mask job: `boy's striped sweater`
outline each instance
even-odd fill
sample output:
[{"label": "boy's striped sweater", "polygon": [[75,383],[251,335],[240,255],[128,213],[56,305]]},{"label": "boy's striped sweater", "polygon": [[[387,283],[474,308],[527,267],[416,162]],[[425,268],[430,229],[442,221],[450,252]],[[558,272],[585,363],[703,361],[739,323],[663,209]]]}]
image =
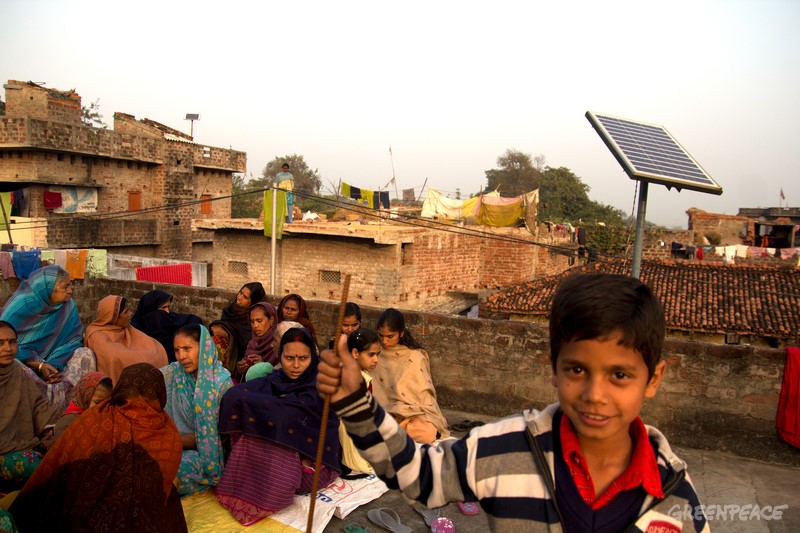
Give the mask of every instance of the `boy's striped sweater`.
[{"label": "boy's striped sweater", "polygon": [[[553,496],[555,484],[552,423],[560,405],[554,404],[541,411],[531,410],[476,428],[460,439],[448,439],[435,446],[415,444],[362,386],[361,390],[332,405],[361,453],[374,467],[375,471],[390,488],[401,490],[405,496],[434,509],[455,501],[478,501],[488,515],[491,531],[563,531]],[[710,531],[703,513],[685,513],[685,508],[699,509],[700,502],[686,472],[686,465],[671,450],[663,434],[648,425],[648,434],[656,452],[665,498],[659,501],[648,495],[630,531]]]}]

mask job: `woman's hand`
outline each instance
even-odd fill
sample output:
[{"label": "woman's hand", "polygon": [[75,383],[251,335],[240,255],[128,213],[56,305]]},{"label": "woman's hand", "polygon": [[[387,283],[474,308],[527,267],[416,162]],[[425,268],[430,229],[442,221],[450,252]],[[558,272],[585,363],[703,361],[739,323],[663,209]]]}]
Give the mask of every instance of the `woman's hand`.
[{"label": "woman's hand", "polygon": [[347,335],[341,335],[337,347],[337,351],[325,350],[320,354],[321,361],[318,368],[317,389],[321,395],[331,395],[331,401],[335,402],[359,390],[363,379],[358,362],[350,354],[347,348]]},{"label": "woman's hand", "polygon": [[27,365],[40,374],[43,380],[44,381],[49,384],[54,384],[62,381],[62,374],[53,366],[45,362],[33,362]]}]

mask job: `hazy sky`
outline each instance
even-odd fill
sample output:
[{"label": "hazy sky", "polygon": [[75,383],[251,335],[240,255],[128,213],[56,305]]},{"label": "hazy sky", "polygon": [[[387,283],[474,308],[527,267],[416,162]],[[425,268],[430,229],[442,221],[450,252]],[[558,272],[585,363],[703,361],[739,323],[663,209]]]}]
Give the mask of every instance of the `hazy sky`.
[{"label": "hazy sky", "polygon": [[325,185],[342,180],[364,188],[381,188],[392,176],[390,145],[399,189],[428,186],[467,196],[485,187],[485,173],[508,147],[545,157],[547,165],[568,167],[591,187],[590,197],[631,213],[635,188],[583,115],[588,110],[664,125],[724,189],[722,196],[650,186],[647,219],[664,225],[686,227],[686,209],[694,206],[713,212],[736,214],[739,207],[778,207],[781,187],[790,206],[800,203],[800,0],[628,2],[612,1],[436,2],[330,2],[80,1],[4,0],[1,7],[0,78],[45,82],[48,87],[77,90],[86,104],[100,97],[100,109],[109,125],[115,110],[146,117],[187,132],[186,112],[202,114],[194,129],[196,142],[247,151],[249,172],[258,177],[269,159],[291,153],[302,154],[312,168],[318,168]]}]

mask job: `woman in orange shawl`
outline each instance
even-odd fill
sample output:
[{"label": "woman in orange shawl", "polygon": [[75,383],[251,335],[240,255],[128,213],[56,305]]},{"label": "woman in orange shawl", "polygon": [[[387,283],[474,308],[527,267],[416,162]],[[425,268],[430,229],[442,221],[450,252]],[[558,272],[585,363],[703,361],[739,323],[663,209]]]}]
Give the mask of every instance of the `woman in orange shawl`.
[{"label": "woman in orange shawl", "polygon": [[182,448],[180,436],[176,427],[164,410],[166,390],[161,372],[150,364],[140,363],[125,368],[109,399],[83,413],[65,432],[49,451],[9,509],[20,531],[104,531],[127,532],[153,531],[186,532],[187,528],[177,491],[172,483],[180,466]]},{"label": "woman in orange shawl", "polygon": [[115,384],[123,369],[128,366],[137,363],[148,363],[158,368],[168,365],[167,355],[163,346],[156,340],[130,325],[132,311],[126,307],[126,299],[120,296],[112,295],[101,299],[98,304],[97,319],[85,329],[85,345],[94,351],[97,362],[97,370],[109,376]]}]

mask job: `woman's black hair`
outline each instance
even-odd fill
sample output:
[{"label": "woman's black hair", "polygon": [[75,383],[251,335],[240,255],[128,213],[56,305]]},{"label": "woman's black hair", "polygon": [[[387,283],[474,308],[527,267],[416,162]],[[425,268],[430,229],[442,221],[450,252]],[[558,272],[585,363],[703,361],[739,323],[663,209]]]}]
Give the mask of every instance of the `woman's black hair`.
[{"label": "woman's black hair", "polygon": [[126,308],[127,300],[125,297],[121,297],[119,309],[118,314],[118,316],[122,314],[122,313],[125,309]]},{"label": "woman's black hair", "polygon": [[244,285],[243,285],[240,291],[245,288],[249,289],[250,293],[251,305],[265,300],[266,296],[266,292],[261,282],[250,282]]},{"label": "woman's black hair", "polygon": [[189,324],[181,327],[175,332],[174,336],[180,335],[184,335],[190,337],[194,340],[199,343],[200,342],[201,326],[198,324]]},{"label": "woman's black hair", "polygon": [[408,329],[406,328],[403,314],[398,310],[394,308],[387,308],[380,316],[377,322],[376,329],[386,326],[391,331],[400,333],[399,344],[402,344],[411,349],[422,349],[422,347],[413,337]]},{"label": "woman's black hair", "polygon": [[376,343],[380,343],[380,339],[377,333],[371,329],[363,328],[359,328],[351,333],[348,337],[347,344],[350,351],[354,349],[361,353],[366,350],[372,345]]},{"label": "woman's black hair", "polygon": [[4,327],[9,329],[13,331],[15,337],[19,335],[18,334],[16,328],[10,323],[6,321],[2,320],[0,320],[0,328]]},{"label": "woman's black hair", "polygon": [[362,320],[361,310],[357,303],[350,302],[346,302],[345,308],[344,317],[355,316],[359,322]]},{"label": "woman's black hair", "polygon": [[285,345],[291,342],[300,342],[309,347],[313,359],[317,358],[318,350],[311,332],[306,328],[291,328],[285,332],[281,338],[278,354],[280,358],[282,356],[283,350]]}]

